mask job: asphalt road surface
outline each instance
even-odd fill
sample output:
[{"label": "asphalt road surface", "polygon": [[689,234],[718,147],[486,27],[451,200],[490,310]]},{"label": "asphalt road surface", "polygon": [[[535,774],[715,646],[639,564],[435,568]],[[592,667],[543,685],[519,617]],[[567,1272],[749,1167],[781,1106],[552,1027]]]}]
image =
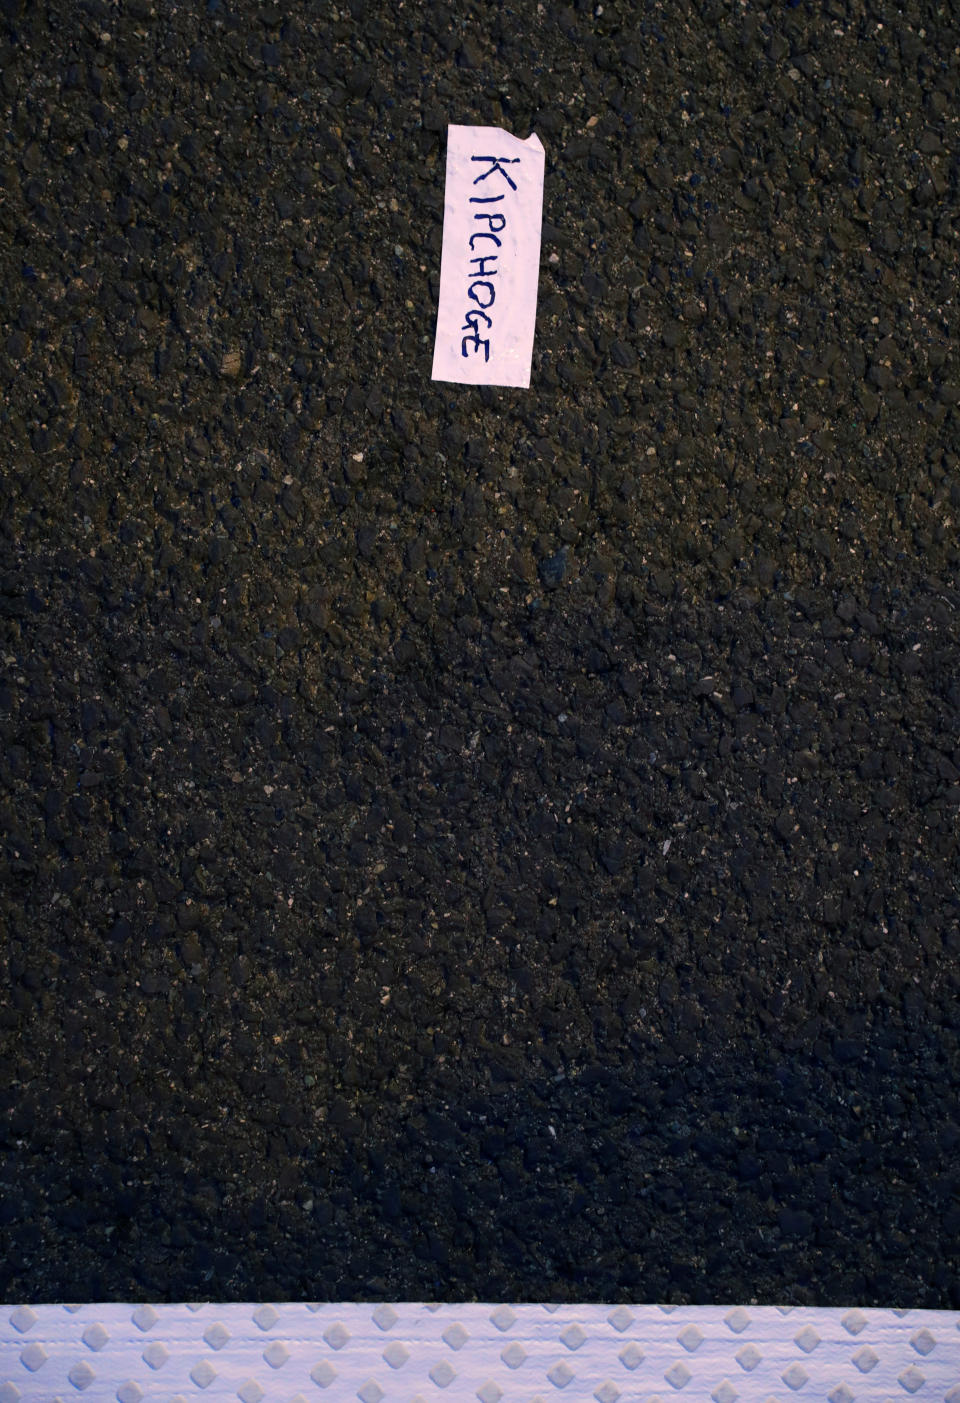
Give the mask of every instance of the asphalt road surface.
[{"label": "asphalt road surface", "polygon": [[[2,0],[0,203],[0,844],[0,1290],[5,1300],[572,1300],[960,1306],[960,866],[958,187],[960,25],[951,5],[810,3],[394,4]],[[463,387],[430,380],[439,278],[446,129],[451,121],[539,134],[547,153],[538,319],[530,390]]]}]

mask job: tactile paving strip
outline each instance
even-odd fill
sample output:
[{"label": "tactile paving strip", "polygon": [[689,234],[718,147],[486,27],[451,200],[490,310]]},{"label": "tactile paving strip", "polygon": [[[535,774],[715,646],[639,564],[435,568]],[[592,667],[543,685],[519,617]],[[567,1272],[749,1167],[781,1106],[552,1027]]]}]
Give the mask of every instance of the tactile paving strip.
[{"label": "tactile paving strip", "polygon": [[0,1307],[0,1403],[101,1403],[226,1403],[355,1403],[662,1403],[817,1403],[960,1403],[960,1314],[939,1311],[722,1306],[711,1307],[491,1304],[240,1304],[169,1305],[86,1304]]}]

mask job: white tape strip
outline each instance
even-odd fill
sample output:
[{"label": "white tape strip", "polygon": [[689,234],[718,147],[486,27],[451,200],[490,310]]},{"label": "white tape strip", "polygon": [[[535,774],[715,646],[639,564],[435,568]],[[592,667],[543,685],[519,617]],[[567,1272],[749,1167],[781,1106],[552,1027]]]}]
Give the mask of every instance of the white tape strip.
[{"label": "white tape strip", "polygon": [[0,1403],[62,1403],[82,1397],[85,1403],[331,1403],[622,1403],[789,1403],[960,1403],[960,1313],[923,1310],[843,1309],[719,1306],[485,1304],[234,1303],[161,1305],[105,1304],[0,1307]]},{"label": "white tape strip", "polygon": [[449,125],[448,136],[440,290],[432,379],[466,384],[529,387],[535,326],[540,254],[545,154],[536,134],[522,141],[499,128]]}]

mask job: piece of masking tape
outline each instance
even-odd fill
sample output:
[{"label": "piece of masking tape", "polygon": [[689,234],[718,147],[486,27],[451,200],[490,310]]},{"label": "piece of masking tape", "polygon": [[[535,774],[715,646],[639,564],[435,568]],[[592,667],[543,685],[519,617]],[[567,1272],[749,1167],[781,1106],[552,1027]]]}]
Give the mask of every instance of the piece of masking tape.
[{"label": "piece of masking tape", "polygon": [[536,316],[541,237],[545,152],[536,134],[523,141],[496,127],[448,125],[448,134],[440,290],[432,379],[466,384],[529,387]]}]

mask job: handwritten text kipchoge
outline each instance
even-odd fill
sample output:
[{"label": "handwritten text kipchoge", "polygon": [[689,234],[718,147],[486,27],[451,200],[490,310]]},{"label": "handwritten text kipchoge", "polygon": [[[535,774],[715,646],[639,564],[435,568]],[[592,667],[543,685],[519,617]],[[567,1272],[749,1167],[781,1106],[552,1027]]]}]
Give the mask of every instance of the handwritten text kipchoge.
[{"label": "handwritten text kipchoge", "polygon": [[[490,336],[494,323],[489,313],[496,300],[496,285],[493,280],[498,274],[499,253],[486,251],[469,258],[467,298],[476,305],[466,312],[462,330],[471,333],[462,338],[461,353],[464,358],[479,354],[482,347],[485,361],[490,359]],[[468,240],[470,251],[474,255],[478,241],[490,241],[498,250],[503,245],[500,237],[507,225],[507,215],[500,209],[474,212],[474,221],[487,226],[471,233]],[[471,162],[488,162],[489,166],[472,181],[474,187],[494,176],[501,176],[512,191],[517,192],[517,186],[504,166],[520,163],[520,157],[471,156]],[[470,205],[495,206],[502,204],[509,209],[507,192],[501,188],[501,193],[470,196]],[[486,334],[482,337],[480,331],[481,323]]]}]

